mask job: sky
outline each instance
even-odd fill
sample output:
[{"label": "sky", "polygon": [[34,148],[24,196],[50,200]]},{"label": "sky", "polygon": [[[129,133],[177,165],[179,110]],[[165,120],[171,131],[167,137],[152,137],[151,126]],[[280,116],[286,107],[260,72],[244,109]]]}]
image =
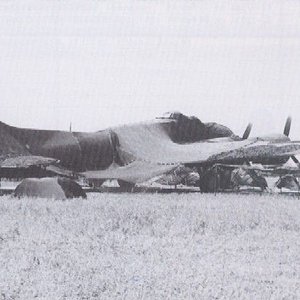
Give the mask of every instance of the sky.
[{"label": "sky", "polygon": [[73,131],[94,131],[125,123],[131,123],[152,119],[168,111],[180,111],[188,115],[195,115],[205,122],[216,121],[228,126],[241,136],[249,120],[254,124],[252,136],[274,132],[282,132],[285,120],[289,114],[293,117],[291,136],[300,139],[300,1],[289,0],[259,1],[238,0],[234,1],[156,0],[123,1],[103,0],[55,0],[25,1],[1,0],[0,5],[0,120],[14,126],[34,128],[68,130],[71,121]]}]

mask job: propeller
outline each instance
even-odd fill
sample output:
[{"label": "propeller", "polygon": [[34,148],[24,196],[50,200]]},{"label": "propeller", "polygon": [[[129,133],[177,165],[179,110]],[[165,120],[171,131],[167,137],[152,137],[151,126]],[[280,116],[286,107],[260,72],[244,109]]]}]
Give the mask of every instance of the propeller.
[{"label": "propeller", "polygon": [[249,123],[242,137],[243,140],[248,139],[249,136],[252,128],[252,123]]},{"label": "propeller", "polygon": [[[283,132],[285,136],[289,137],[291,126],[292,118],[289,116],[286,121],[284,129],[284,132]],[[296,164],[299,169],[300,169],[300,163],[296,156],[292,155],[291,158],[295,164]]]},{"label": "propeller", "polygon": [[289,116],[286,121],[283,134],[288,137],[290,133],[291,125],[292,120],[290,116]]}]

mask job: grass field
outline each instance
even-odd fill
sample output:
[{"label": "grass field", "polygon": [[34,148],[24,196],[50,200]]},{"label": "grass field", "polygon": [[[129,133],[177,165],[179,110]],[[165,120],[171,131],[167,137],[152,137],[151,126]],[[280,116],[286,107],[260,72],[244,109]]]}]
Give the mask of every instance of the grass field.
[{"label": "grass field", "polygon": [[90,194],[87,200],[78,199],[66,201],[58,201],[39,199],[14,199],[4,195],[0,200],[0,299],[218,299],[300,299],[300,201],[297,197],[242,195],[159,194]]}]

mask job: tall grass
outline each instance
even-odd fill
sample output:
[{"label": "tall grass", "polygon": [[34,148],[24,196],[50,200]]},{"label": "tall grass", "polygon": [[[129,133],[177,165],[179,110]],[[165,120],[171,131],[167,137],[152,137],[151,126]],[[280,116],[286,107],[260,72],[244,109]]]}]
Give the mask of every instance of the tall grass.
[{"label": "tall grass", "polygon": [[300,292],[300,203],[298,198],[278,196],[232,195],[171,194],[167,195],[143,194],[90,194],[87,200],[77,199],[66,201],[59,201],[40,199],[15,199],[8,197],[0,197],[0,299],[202,299],[297,299]]}]

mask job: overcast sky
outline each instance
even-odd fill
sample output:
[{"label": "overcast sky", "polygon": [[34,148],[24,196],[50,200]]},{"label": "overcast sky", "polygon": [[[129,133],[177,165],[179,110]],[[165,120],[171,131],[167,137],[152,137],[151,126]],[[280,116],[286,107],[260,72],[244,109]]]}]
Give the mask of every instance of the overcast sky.
[{"label": "overcast sky", "polygon": [[285,119],[289,114],[293,116],[292,137],[300,139],[300,1],[246,1],[192,1],[159,1],[151,0],[129,1],[100,1],[94,0],[70,1],[25,1],[1,0],[0,5],[0,120],[16,126],[67,130],[71,121],[74,130],[91,131],[100,130],[112,125],[151,119],[171,110],[178,110],[190,115],[195,115],[204,121],[218,121],[230,127],[238,134],[242,134],[249,120],[254,123],[253,135],[282,131]]}]

